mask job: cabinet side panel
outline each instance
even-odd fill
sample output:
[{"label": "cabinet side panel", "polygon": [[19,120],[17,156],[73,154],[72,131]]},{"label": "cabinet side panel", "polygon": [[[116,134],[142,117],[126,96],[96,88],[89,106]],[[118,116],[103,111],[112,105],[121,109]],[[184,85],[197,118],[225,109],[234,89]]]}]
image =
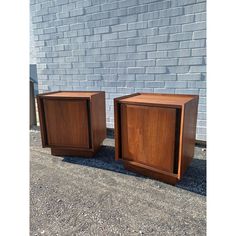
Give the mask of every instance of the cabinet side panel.
[{"label": "cabinet side panel", "polygon": [[105,101],[105,92],[100,92],[100,93],[93,95],[91,99],[91,105],[90,103],[91,109],[91,126],[93,138],[93,142],[94,148],[95,150],[100,147],[101,144],[106,137],[106,120]]},{"label": "cabinet side panel", "polygon": [[47,147],[48,145],[47,136],[45,120],[45,115],[43,102],[43,98],[39,96],[37,96],[38,112],[39,115],[40,129],[42,143],[42,147]]},{"label": "cabinet side panel", "polygon": [[184,110],[184,117],[183,130],[182,149],[182,155],[180,172],[180,176],[182,176],[190,164],[193,158],[194,154],[195,141],[196,129],[197,116],[198,104],[198,98],[196,98],[186,104]]}]

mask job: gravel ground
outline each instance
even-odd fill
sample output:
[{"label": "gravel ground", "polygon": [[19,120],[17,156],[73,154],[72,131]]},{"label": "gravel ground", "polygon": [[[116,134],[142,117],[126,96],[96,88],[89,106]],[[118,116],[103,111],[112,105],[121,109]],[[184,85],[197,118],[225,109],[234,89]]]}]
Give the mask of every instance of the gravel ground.
[{"label": "gravel ground", "polygon": [[50,155],[50,149],[42,149],[39,130],[31,130],[30,135],[31,166],[30,171],[30,235],[71,236],[81,235],[85,236],[90,235],[104,236],[117,235],[133,236],[138,235],[195,235],[199,236],[206,235],[206,156],[202,148],[196,147],[194,160],[185,175],[182,181],[178,183],[176,187],[126,171],[120,163],[114,161],[114,140],[106,139],[100,152],[92,159],[84,158],[56,157]]}]

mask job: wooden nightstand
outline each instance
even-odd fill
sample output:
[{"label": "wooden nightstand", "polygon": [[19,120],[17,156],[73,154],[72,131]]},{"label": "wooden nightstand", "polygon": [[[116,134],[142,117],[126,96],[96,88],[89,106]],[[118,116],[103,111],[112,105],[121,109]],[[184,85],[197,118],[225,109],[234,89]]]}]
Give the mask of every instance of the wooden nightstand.
[{"label": "wooden nightstand", "polygon": [[197,115],[198,99],[198,95],[184,95],[156,94],[139,93],[114,99],[115,119],[115,156],[116,160],[122,160],[126,169],[175,185],[180,180],[191,161],[194,154],[195,139]]},{"label": "wooden nightstand", "polygon": [[106,136],[105,104],[105,92],[95,91],[59,91],[55,92],[40,94],[37,96],[42,142],[42,147],[50,147],[52,155],[57,155],[62,156],[66,155],[71,156],[86,156],[91,157],[97,152]]}]

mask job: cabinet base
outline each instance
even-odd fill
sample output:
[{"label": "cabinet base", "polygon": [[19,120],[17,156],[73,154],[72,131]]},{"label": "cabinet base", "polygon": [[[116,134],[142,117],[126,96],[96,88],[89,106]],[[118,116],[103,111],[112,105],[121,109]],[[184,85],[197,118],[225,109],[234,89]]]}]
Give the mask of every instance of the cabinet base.
[{"label": "cabinet base", "polygon": [[154,179],[164,182],[171,185],[175,186],[179,180],[177,176],[177,175],[161,171],[159,171],[155,169],[150,167],[146,167],[143,165],[139,163],[135,163],[128,161],[123,161],[124,167],[128,170],[151,178]]},{"label": "cabinet base", "polygon": [[77,157],[75,156],[89,157],[93,157],[97,152],[100,148],[96,150],[88,150],[74,149],[58,148],[51,148],[51,155],[58,156],[72,156]]}]

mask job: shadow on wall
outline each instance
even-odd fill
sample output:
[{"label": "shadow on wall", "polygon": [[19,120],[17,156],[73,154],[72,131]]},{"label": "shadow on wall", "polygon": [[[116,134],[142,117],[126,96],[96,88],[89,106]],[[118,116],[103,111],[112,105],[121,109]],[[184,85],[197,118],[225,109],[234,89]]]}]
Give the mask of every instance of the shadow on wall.
[{"label": "shadow on wall", "polygon": [[[92,158],[87,159],[87,158],[64,157],[63,161],[69,163],[82,165],[101,169],[108,170],[120,173],[134,176],[145,179],[147,178],[135,173],[126,170],[120,162],[114,160],[115,152],[114,147],[108,146],[102,146],[101,150]],[[206,195],[206,160],[198,159],[193,159],[192,163],[186,172],[183,178],[175,187],[181,188],[201,195]]]},{"label": "shadow on wall", "polygon": [[35,96],[38,95],[38,84],[37,69],[37,65],[35,64],[30,64],[30,69],[29,67],[30,71],[30,81],[31,79],[34,83],[34,94]]}]

